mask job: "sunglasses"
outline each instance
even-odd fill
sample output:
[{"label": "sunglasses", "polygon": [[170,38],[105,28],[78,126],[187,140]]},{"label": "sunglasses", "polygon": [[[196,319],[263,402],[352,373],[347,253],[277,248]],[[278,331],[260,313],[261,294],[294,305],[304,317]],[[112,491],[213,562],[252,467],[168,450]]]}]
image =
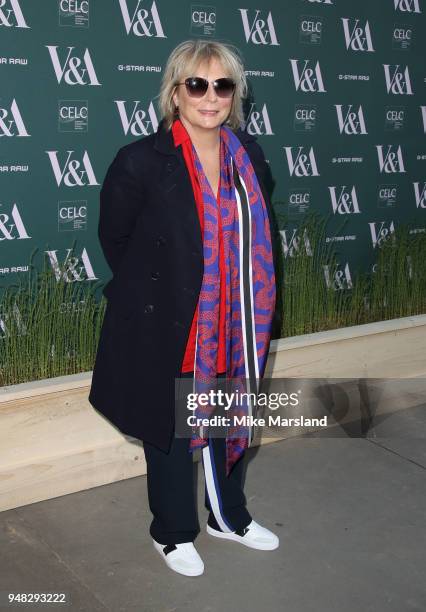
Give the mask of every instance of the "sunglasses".
[{"label": "sunglasses", "polygon": [[[209,81],[200,77],[189,77],[183,82],[176,85],[185,85],[189,96],[195,98],[201,98],[206,94],[209,85]],[[219,78],[212,82],[214,90],[219,98],[230,98],[234,94],[236,83],[230,78],[225,78]]]}]

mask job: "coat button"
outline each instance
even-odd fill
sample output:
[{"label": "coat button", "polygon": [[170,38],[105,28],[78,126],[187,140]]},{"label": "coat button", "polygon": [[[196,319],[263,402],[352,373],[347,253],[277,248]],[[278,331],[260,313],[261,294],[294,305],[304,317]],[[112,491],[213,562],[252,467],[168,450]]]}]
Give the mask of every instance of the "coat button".
[{"label": "coat button", "polygon": [[152,270],[151,275],[152,280],[156,280],[160,277],[160,273],[157,271],[153,271]]},{"label": "coat button", "polygon": [[158,247],[165,244],[166,243],[166,239],[162,236],[158,236],[156,243]]},{"label": "coat button", "polygon": [[146,304],[144,310],[145,314],[152,313],[154,309],[154,305],[150,304]]}]

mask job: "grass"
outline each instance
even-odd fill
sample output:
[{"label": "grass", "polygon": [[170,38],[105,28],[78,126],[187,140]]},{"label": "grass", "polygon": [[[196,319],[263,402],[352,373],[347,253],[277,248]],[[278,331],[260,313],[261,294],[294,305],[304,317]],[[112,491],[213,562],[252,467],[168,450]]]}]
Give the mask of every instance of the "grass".
[{"label": "grass", "polygon": [[[355,273],[349,283],[339,267],[335,252],[325,241],[325,221],[314,215],[308,215],[298,228],[299,246],[281,256],[277,273],[277,294],[281,320],[274,337],[285,337],[371,322],[426,313],[426,235],[422,233],[411,235],[408,227],[400,225],[393,236],[376,249],[375,273]],[[96,299],[96,293],[100,283],[69,282],[65,268],[53,269],[45,263],[41,272],[30,262],[30,271],[24,282],[4,288],[0,302],[0,386],[59,376],[92,370],[106,305],[106,298]],[[332,281],[328,287],[325,278],[326,268]],[[281,242],[281,236],[274,236],[274,240]]]},{"label": "grass", "polygon": [[66,282],[66,270],[58,268],[54,271],[45,267],[39,272],[32,263],[26,282],[5,288],[0,303],[0,386],[76,373],[92,370],[106,303],[105,297],[100,301],[95,299],[96,286],[92,284]]},{"label": "grass", "polygon": [[[326,221],[311,213],[298,228],[299,248],[285,256],[281,280],[276,284],[281,298],[281,324],[279,337],[285,337],[425,313],[426,309],[426,235],[422,233],[411,235],[408,226],[400,225],[375,253],[374,272],[352,272],[347,280],[332,248],[326,245],[325,236]],[[325,269],[329,271],[330,285],[325,282]]]}]

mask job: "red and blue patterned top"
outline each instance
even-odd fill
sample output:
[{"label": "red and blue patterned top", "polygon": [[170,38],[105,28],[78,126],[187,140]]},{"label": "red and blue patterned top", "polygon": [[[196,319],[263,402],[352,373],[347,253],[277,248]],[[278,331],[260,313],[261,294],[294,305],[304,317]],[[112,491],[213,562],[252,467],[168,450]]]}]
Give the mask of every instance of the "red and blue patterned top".
[{"label": "red and blue patterned top", "polygon": [[[203,199],[201,189],[199,183],[192,151],[192,143],[189,135],[186,129],[180,120],[176,119],[172,126],[172,130],[175,147],[182,145],[182,150],[184,157],[190,176],[197,207],[202,236],[203,236]],[[225,271],[225,267],[221,228],[219,229],[220,284],[219,326],[218,347],[217,372],[222,373],[226,372],[225,326],[225,284],[224,279]],[[196,308],[194,314],[181,369],[182,372],[190,372],[194,370],[196,333],[198,310]],[[220,182],[216,199],[219,200],[220,188]]]}]

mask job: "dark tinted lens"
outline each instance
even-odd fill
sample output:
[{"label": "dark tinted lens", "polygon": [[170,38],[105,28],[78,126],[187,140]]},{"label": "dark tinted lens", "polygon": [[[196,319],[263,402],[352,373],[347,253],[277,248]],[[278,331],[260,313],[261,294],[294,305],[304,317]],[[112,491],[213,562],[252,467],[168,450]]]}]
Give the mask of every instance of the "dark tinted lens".
[{"label": "dark tinted lens", "polygon": [[[208,88],[208,81],[201,77],[190,77],[185,80],[185,84],[187,89],[188,94],[192,97],[200,97],[204,96]],[[235,84],[233,80],[229,78],[219,78],[214,83],[214,88],[218,96],[224,98],[231,97],[235,89]]]},{"label": "dark tinted lens", "polygon": [[193,97],[202,97],[206,92],[208,88],[208,82],[204,79],[200,77],[193,77],[185,80],[186,87],[189,95]]},{"label": "dark tinted lens", "polygon": [[235,84],[233,80],[229,78],[220,78],[215,81],[215,91],[219,97],[228,97],[232,96],[235,88]]}]

